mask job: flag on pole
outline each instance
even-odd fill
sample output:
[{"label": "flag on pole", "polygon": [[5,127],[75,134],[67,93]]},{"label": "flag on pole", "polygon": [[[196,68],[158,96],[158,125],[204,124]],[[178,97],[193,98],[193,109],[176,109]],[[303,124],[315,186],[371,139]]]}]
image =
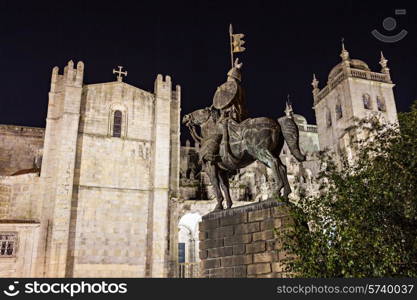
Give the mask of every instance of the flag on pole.
[{"label": "flag on pole", "polygon": [[234,34],[232,35],[233,43],[232,41],[233,47],[233,52],[236,53],[245,51],[245,47],[242,47],[242,46],[245,42],[243,39],[245,35],[243,34]]},{"label": "flag on pole", "polygon": [[234,34],[233,31],[232,24],[230,24],[229,29],[229,31],[231,39],[231,49],[233,53],[237,53],[245,51],[245,47],[243,47],[243,44],[246,42],[242,39],[246,36],[243,34]]}]

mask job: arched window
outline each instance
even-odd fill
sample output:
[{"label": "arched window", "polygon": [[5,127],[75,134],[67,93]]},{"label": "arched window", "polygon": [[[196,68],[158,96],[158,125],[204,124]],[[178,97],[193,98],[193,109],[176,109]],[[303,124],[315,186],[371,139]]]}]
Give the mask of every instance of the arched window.
[{"label": "arched window", "polygon": [[336,118],[337,120],[342,118],[343,116],[342,106],[340,102],[338,102],[335,107]]},{"label": "arched window", "polygon": [[327,107],[326,109],[326,121],[327,127],[331,127],[332,125],[332,120],[330,111]]},{"label": "arched window", "polygon": [[370,110],[372,109],[371,104],[371,99],[369,95],[370,94],[364,94],[362,98],[363,98],[363,102],[364,108]]},{"label": "arched window", "polygon": [[189,278],[198,277],[198,266],[200,261],[199,256],[199,222],[201,222],[201,215],[198,213],[187,213],[180,218],[178,225],[178,274],[180,278]]},{"label": "arched window", "polygon": [[120,110],[116,110],[114,113],[113,128],[113,137],[121,137],[122,121],[122,113]]},{"label": "arched window", "polygon": [[378,111],[380,111],[385,112],[386,110],[385,103],[382,97],[377,96],[377,105]]}]

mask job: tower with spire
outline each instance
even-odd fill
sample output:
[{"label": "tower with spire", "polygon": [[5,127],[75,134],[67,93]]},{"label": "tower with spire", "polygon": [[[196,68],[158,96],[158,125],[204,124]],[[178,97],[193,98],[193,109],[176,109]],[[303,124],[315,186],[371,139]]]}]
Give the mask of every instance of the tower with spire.
[{"label": "tower with spire", "polygon": [[391,80],[390,71],[388,67],[388,61],[381,52],[381,57],[379,63],[382,66],[380,72],[373,72],[364,61],[351,58],[342,38],[341,52],[340,54],[341,60],[337,65],[333,67],[328,76],[327,83],[324,87],[320,88],[318,79],[313,73],[312,90],[319,140],[321,150],[328,149],[339,155],[343,153],[352,156],[352,141],[356,138],[359,133],[352,131],[358,119],[363,119],[375,115],[379,116],[381,121],[394,123],[398,122],[397,117],[397,113],[393,91],[394,84]]}]

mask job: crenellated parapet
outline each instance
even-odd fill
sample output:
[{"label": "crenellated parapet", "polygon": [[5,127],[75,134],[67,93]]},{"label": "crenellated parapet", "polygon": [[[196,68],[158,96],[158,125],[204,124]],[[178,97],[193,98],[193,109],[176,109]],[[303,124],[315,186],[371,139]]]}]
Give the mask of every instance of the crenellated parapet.
[{"label": "crenellated parapet", "polygon": [[180,85],[176,85],[176,89],[174,90],[172,90],[172,100],[175,101],[180,101],[181,99],[181,89]]},{"label": "crenellated parapet", "polygon": [[63,75],[59,74],[59,67],[55,66],[52,70],[51,83],[51,92],[58,92],[62,90],[64,86],[71,86],[80,87],[83,85],[84,67],[84,63],[81,61],[78,62],[76,68],[74,68],[74,63],[71,59],[64,68]]},{"label": "crenellated parapet", "polygon": [[165,80],[161,74],[158,74],[154,84],[154,93],[157,98],[161,98],[163,99],[170,100],[171,98],[171,94],[172,86],[171,77],[168,75],[165,76]]},{"label": "crenellated parapet", "polygon": [[63,74],[59,74],[59,67],[55,66],[52,70],[50,91],[49,96],[48,115],[48,119],[55,119],[60,117],[65,111],[71,113],[79,113],[79,109],[81,96],[81,91],[83,84],[84,68],[84,64],[82,61],[78,62],[76,67],[74,67],[74,63],[71,59],[64,68]]}]

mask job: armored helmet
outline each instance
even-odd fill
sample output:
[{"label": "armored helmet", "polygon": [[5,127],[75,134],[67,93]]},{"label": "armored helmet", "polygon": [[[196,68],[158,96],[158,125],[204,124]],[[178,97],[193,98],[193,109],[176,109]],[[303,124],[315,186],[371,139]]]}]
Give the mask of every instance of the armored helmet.
[{"label": "armored helmet", "polygon": [[243,64],[244,63],[239,63],[239,61],[237,57],[234,63],[234,66],[228,71],[227,76],[235,79],[239,81],[243,80],[242,79],[241,76],[241,72],[240,70]]},{"label": "armored helmet", "polygon": [[240,70],[234,67],[232,68],[231,68],[227,74],[228,77],[231,77],[239,81],[241,81],[241,74]]}]

